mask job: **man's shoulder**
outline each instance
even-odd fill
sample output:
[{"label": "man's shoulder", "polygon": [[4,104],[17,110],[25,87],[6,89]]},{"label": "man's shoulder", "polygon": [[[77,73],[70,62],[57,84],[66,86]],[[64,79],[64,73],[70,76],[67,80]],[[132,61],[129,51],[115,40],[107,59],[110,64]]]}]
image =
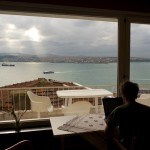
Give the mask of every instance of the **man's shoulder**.
[{"label": "man's shoulder", "polygon": [[128,107],[128,104],[125,104],[121,105],[117,107],[115,107],[117,108],[113,110],[116,112],[118,112],[128,109],[129,105]]},{"label": "man's shoulder", "polygon": [[128,106],[125,104],[118,106],[113,110],[109,116],[112,117],[112,116],[115,117],[119,116],[123,114],[126,114],[127,108]]}]

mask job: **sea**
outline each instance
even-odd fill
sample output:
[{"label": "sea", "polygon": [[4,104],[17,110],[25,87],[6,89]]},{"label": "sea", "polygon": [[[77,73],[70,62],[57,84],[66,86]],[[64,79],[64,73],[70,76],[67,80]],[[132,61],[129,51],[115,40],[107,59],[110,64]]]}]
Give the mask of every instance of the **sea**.
[{"label": "sea", "polygon": [[[92,63],[91,64],[87,63],[59,63],[39,62],[12,62],[9,64],[15,64],[15,66],[4,66],[0,65],[0,87],[13,84],[34,80],[39,78],[43,78],[57,80],[63,82],[63,81],[68,82],[74,82],[80,84],[84,86],[95,88],[104,88],[109,90],[113,92],[116,88],[117,78],[117,63],[96,64]],[[130,71],[131,69],[130,77],[131,75],[131,80],[138,83],[142,86],[147,87],[145,88],[150,88],[150,62],[132,62],[131,64]],[[54,73],[46,74],[42,73],[45,71],[54,71]],[[2,61],[1,64],[3,63]]]}]

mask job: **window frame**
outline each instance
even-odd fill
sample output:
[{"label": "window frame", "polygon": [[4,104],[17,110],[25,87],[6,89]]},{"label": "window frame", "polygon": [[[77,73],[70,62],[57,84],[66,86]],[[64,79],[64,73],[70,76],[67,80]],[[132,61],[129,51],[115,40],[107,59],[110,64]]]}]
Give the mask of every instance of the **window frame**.
[{"label": "window frame", "polygon": [[117,82],[117,96],[120,96],[119,87],[119,86],[122,82],[122,81],[130,79],[130,27],[131,23],[149,23],[150,25],[150,14],[141,13],[129,12],[121,11],[105,10],[88,8],[84,8],[65,6],[55,6],[42,4],[38,4],[30,5],[26,3],[22,3],[4,2],[5,3],[0,2],[0,14],[25,15],[50,17],[71,18],[81,19],[100,20],[114,20],[114,19],[118,21],[118,51]]}]

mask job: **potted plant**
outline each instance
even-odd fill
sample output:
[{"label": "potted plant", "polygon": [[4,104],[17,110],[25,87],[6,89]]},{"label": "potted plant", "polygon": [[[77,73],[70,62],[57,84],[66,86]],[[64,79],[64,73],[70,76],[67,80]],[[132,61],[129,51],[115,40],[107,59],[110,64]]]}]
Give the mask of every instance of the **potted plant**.
[{"label": "potted plant", "polygon": [[15,121],[15,131],[18,132],[21,130],[21,124],[20,120],[22,116],[23,116],[26,111],[27,110],[23,110],[19,111],[20,110],[16,111],[15,110],[13,106],[12,108],[7,110],[7,112],[9,112],[13,117]]}]

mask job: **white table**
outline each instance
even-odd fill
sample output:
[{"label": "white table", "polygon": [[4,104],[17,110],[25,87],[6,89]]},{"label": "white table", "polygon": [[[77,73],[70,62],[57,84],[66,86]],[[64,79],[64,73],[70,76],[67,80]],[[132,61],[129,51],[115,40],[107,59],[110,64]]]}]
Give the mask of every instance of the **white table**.
[{"label": "white table", "polygon": [[65,106],[67,106],[71,104],[72,103],[72,99],[75,98],[95,98],[95,106],[98,106],[98,98],[100,97],[102,98],[108,96],[113,96],[113,93],[107,90],[103,89],[81,89],[79,90],[61,90],[56,92],[58,97],[63,98],[65,98]]},{"label": "white table", "polygon": [[57,136],[62,135],[73,134],[73,132],[63,131],[64,130],[59,130],[58,127],[64,124],[68,121],[75,117],[76,116],[57,116],[55,117],[50,117],[51,127],[52,127],[53,135]]},{"label": "white table", "polygon": [[[64,137],[67,136],[72,135],[72,136],[76,135],[76,133],[62,130],[60,130],[57,128],[61,126],[75,117],[75,115],[71,116],[62,116],[50,117],[50,121],[53,133],[54,136],[60,138],[61,138],[61,150],[62,150],[66,149],[64,148],[65,146]],[[100,129],[102,131],[103,131],[105,127],[105,122]],[[103,120],[105,118],[99,118]],[[79,134],[83,134],[82,132]]]}]

